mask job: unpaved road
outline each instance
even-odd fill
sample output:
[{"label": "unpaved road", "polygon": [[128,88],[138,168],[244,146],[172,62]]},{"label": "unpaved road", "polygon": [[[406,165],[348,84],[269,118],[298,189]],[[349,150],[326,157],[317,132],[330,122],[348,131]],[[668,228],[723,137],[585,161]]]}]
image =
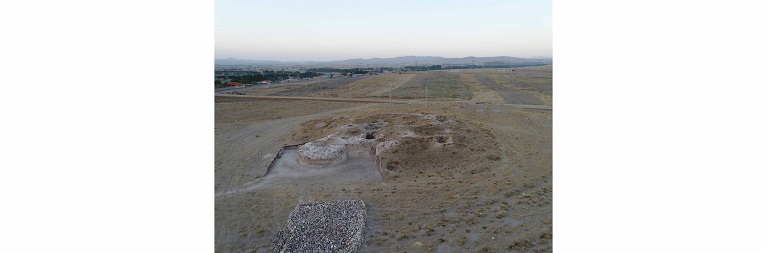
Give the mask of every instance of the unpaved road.
[{"label": "unpaved road", "polygon": [[262,99],[269,100],[267,99],[282,100],[309,100],[324,101],[347,102],[370,103],[416,103],[419,101],[411,100],[396,100],[378,99],[356,98],[339,98],[317,97],[309,97],[287,96],[265,96],[245,95],[223,94],[216,94],[216,96],[225,97],[232,97],[247,98]]},{"label": "unpaved road", "polygon": [[[223,94],[216,94],[217,97],[247,98],[263,100],[308,100],[319,101],[342,102],[367,103],[381,103],[404,104],[422,104],[426,103],[430,104],[437,103],[475,103],[477,102],[457,101],[430,101],[426,102],[423,100],[408,100],[394,99],[390,100],[386,99],[377,99],[355,98],[338,98],[316,97],[304,97],[282,96],[265,96],[245,95]],[[533,104],[505,104],[503,105],[521,108],[546,110],[552,110],[552,106]]]}]

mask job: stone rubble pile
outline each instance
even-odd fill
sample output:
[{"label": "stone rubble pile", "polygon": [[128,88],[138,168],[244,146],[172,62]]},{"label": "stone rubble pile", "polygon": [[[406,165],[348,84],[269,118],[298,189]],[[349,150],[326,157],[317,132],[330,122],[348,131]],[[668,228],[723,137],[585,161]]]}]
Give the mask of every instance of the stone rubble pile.
[{"label": "stone rubble pile", "polygon": [[362,200],[341,200],[306,204],[300,204],[290,213],[288,221],[284,229],[278,232],[272,248],[275,252],[356,252],[361,243],[365,217],[366,213],[365,204]]},{"label": "stone rubble pile", "polygon": [[320,140],[306,143],[298,148],[298,160],[301,165],[327,165],[344,161],[346,159],[345,146],[343,145],[328,144],[326,140]]},{"label": "stone rubble pile", "polygon": [[378,142],[374,139],[367,139],[365,134],[361,134],[352,136],[341,136],[336,134],[332,134],[317,140],[303,144],[298,149],[298,161],[301,165],[308,166],[324,166],[344,162],[349,157],[368,157],[373,155],[374,151],[374,145]]}]

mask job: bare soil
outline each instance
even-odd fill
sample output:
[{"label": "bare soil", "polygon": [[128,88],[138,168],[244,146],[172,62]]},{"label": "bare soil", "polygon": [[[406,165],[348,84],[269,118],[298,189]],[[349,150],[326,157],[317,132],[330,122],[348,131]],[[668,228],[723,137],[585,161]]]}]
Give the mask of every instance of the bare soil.
[{"label": "bare soil", "polygon": [[[348,199],[360,199],[366,203],[367,214],[360,252],[550,252],[552,248],[552,111],[544,107],[533,109],[500,103],[494,90],[468,78],[483,72],[490,78],[517,78],[550,99],[550,84],[539,84],[547,72],[540,69],[516,77],[517,71],[500,73],[496,70],[472,70],[433,78],[446,78],[458,82],[449,87],[464,87],[456,90],[470,94],[456,98],[442,97],[451,102],[399,104],[288,100],[267,100],[233,97],[216,97],[216,151],[215,252],[271,252],[270,246],[279,230],[283,228],[291,210],[299,203]],[[359,177],[322,177],[301,176],[270,178],[265,169],[282,146],[303,143],[344,131],[348,134],[363,134],[369,124],[377,142],[389,147],[380,149],[380,161],[372,162],[380,173],[381,179],[369,180]],[[514,85],[500,82],[494,79],[498,85]],[[419,72],[409,82],[418,79]],[[395,81],[399,78],[379,80]]]}]

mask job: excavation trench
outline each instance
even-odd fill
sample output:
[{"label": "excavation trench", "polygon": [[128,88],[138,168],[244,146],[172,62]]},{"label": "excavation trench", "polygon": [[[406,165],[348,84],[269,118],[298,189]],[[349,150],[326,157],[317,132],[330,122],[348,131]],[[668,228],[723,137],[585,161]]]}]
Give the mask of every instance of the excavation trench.
[{"label": "excavation trench", "polygon": [[364,135],[352,138],[346,137],[329,136],[325,138],[308,143],[285,146],[280,149],[271,162],[262,178],[242,188],[218,194],[215,197],[223,197],[247,191],[275,187],[296,187],[304,192],[318,185],[327,185],[383,181],[375,156],[375,148],[376,140]]},{"label": "excavation trench", "polygon": [[287,146],[282,149],[279,154],[274,159],[262,181],[256,185],[262,187],[276,186],[282,184],[299,184],[303,185],[326,184],[349,183],[375,181],[381,181],[382,178],[374,159],[372,156],[366,156],[348,155],[343,161],[320,166],[305,165],[299,162],[298,146]]},{"label": "excavation trench", "polygon": [[349,157],[341,162],[320,167],[303,165],[298,162],[298,151],[297,147],[288,146],[281,149],[278,155],[275,157],[266,174],[262,179],[246,187],[218,194],[216,197],[223,197],[238,193],[267,188],[278,187],[297,187],[303,189],[308,189],[315,185],[326,185],[339,184],[382,181],[382,177],[377,166],[374,158],[370,157]]}]

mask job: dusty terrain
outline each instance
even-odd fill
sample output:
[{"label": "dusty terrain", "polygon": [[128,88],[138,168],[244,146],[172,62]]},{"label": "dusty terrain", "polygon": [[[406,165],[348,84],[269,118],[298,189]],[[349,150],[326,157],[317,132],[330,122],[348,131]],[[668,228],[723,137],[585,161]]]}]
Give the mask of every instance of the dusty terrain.
[{"label": "dusty terrain", "polygon": [[[307,86],[324,87],[319,82],[287,86],[253,87],[242,91],[255,95],[294,95],[320,97],[388,98],[390,90],[394,99],[412,101],[408,104],[267,99],[218,95],[215,100],[216,139],[215,170],[215,252],[270,252],[278,231],[285,226],[289,214],[298,204],[332,200],[359,199],[365,202],[367,211],[360,252],[552,252],[552,153],[551,66],[516,69],[485,69],[417,72],[360,78],[352,82],[334,81],[323,88],[312,89]],[[352,167],[343,167],[338,177],[284,176],[284,170],[277,179],[267,176],[267,168],[282,146],[306,143],[334,134],[347,137],[365,135],[365,129],[372,129],[376,146],[375,162],[349,161],[365,168],[367,174],[371,165],[381,176],[354,176]],[[424,83],[429,85],[429,104],[417,95]]]}]

